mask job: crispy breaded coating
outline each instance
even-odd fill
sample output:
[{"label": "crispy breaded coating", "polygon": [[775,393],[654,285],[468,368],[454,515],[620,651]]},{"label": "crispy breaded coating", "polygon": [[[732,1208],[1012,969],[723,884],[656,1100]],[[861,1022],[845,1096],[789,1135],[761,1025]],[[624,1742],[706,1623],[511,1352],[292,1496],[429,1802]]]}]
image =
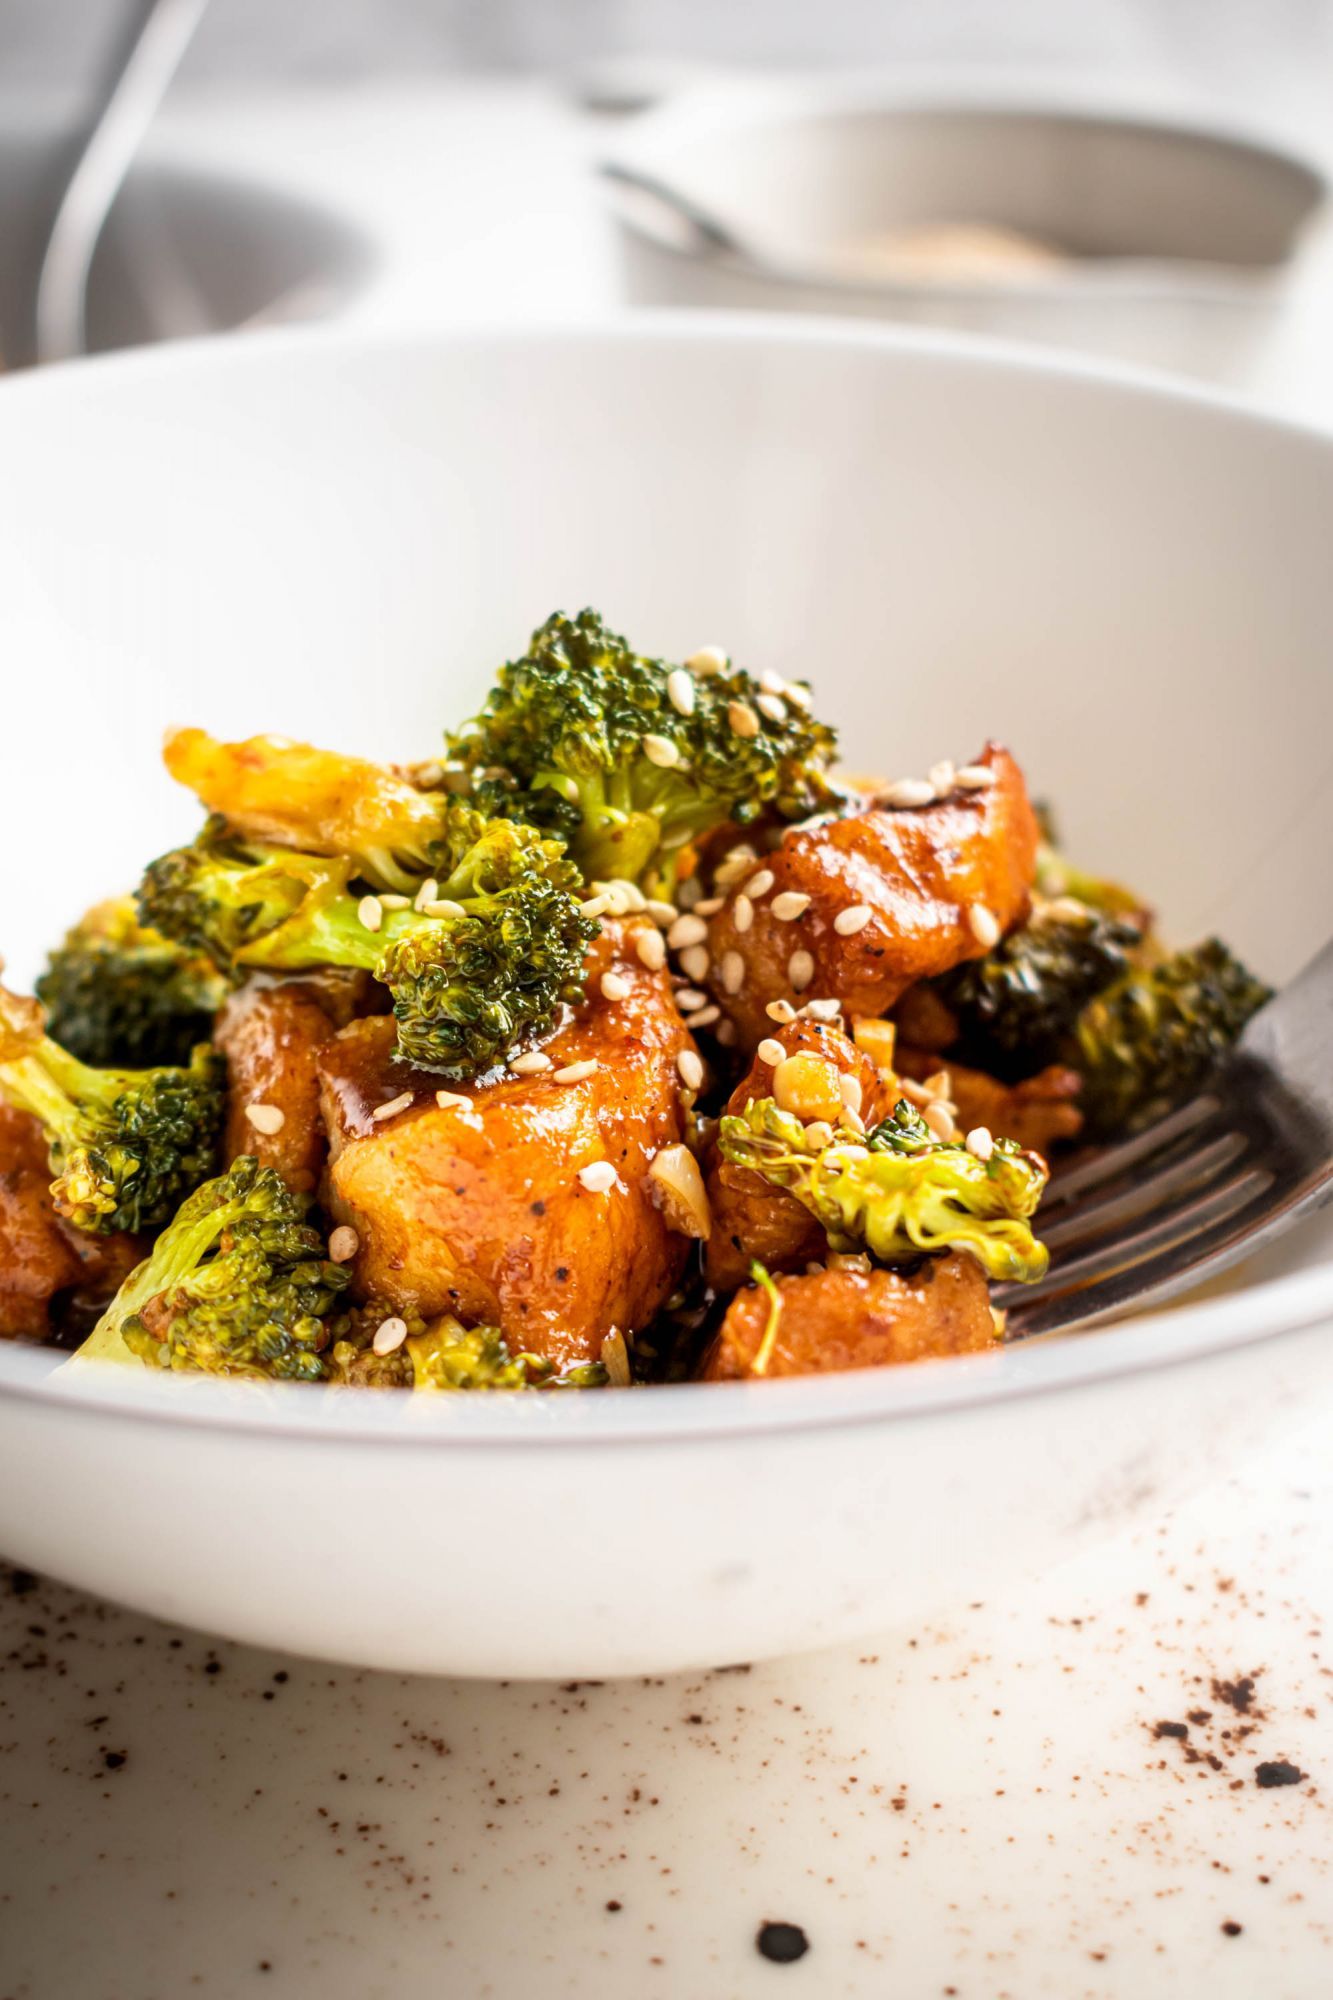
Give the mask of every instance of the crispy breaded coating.
[{"label": "crispy breaded coating", "polygon": [[[706,1175],[712,1226],[706,1250],[706,1272],[711,1285],[724,1292],[746,1283],[755,1258],[772,1271],[799,1270],[812,1259],[822,1259],[828,1248],[824,1229],[793,1194],[773,1186],[751,1168],[722,1160],[715,1152]],[[802,1019],[780,1028],[770,1024],[770,1034],[788,1056],[807,1051],[820,1055],[840,1075],[855,1076],[862,1086],[861,1111],[866,1123],[873,1125],[892,1111],[893,1093],[870,1058],[837,1026]],[[772,1095],[775,1066],[758,1054],[727,1102],[724,1114],[740,1114],[749,1102]]]},{"label": "crispy breaded coating", "polygon": [[57,1217],[49,1192],[52,1178],[46,1142],[37,1118],[0,1100],[0,1338],[40,1340],[50,1334],[50,1305],[58,1294],[76,1291],[110,1294],[140,1254],[136,1240],[122,1235],[100,1237],[75,1229]]},{"label": "crispy breaded coating", "polygon": [[765,1378],[885,1366],[986,1351],[996,1340],[986,1278],[979,1265],[964,1253],[926,1259],[911,1271],[834,1269],[775,1280],[781,1309],[774,1338],[764,1355],[772,1302],[765,1288],[750,1286],[735,1296],[701,1374],[705,1381],[755,1378],[757,1360]]},{"label": "crispy breaded coating", "polygon": [[943,1069],[950,1076],[949,1097],[955,1108],[955,1120],[962,1133],[982,1125],[995,1137],[1012,1138],[1024,1149],[1047,1155],[1054,1144],[1076,1138],[1084,1122],[1078,1103],[1082,1079],[1074,1069],[1053,1063],[1030,1078],[1012,1085],[929,1051],[899,1045],[896,1060],[901,1073],[920,1082]]},{"label": "crispy breaded coating", "polygon": [[[842,819],[795,829],[727,894],[725,906],[711,919],[708,942],[712,991],[751,1048],[767,1031],[766,1004],[780,998],[837,997],[849,1012],[880,1016],[910,984],[978,956],[1026,914],[1036,864],[1038,829],[1021,772],[1007,750],[990,743],[977,763],[993,771],[995,782],[985,790],[957,790],[930,806],[902,811],[869,807]],[[750,899],[745,885],[761,867],[773,874],[773,887]],[[743,929],[736,922],[737,894],[747,894],[750,920]],[[840,934],[835,920],[854,917],[870,912],[861,926]],[[795,897],[809,900],[789,916]]]},{"label": "crispy breaded coating", "polygon": [[[468,1323],[499,1323],[510,1344],[561,1363],[596,1359],[606,1330],[644,1327],[675,1288],[689,1248],[654,1204],[648,1171],[656,1150],[685,1136],[676,1057],[693,1043],[672,1002],[668,974],[644,967],[632,945],[646,921],[606,926],[588,955],[588,999],[540,1046],[552,1066],[543,1072],[458,1084],[402,1066],[394,1057],[392,1020],[358,1020],[319,1051],[324,1114],[332,1145],[324,1198],[339,1222],[352,1225],[361,1241],[354,1265],[358,1292],[431,1317],[448,1312]],[[584,1185],[579,1169],[603,1166],[615,1170],[608,1188]],[[587,1076],[561,1081],[557,1072],[583,1062],[594,1065]],[[374,1109],[403,1097],[402,1109],[377,1122]]]}]

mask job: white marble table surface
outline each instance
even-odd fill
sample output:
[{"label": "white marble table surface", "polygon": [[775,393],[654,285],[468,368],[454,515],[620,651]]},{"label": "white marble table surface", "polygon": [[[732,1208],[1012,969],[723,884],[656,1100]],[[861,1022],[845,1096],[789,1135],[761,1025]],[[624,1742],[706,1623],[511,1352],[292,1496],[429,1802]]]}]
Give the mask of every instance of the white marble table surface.
[{"label": "white marble table surface", "polygon": [[[1333,1647],[1333,1466],[1323,1422],[1159,1523],[997,1602],[959,1608],[944,1626],[882,1635],[853,1650],[685,1679],[571,1688],[400,1680],[267,1655],[160,1626],[45,1582],[0,1575],[0,2000],[179,2000],[186,1994],[535,2000],[566,1993],[727,2000],[777,1992],[986,2000],[1209,1994],[1209,2000],[1321,2000],[1333,1990]],[[546,92],[516,85],[463,99],[426,91],[204,105],[165,126],[161,148],[285,179],[362,217],[386,243],[385,266],[358,316],[395,324],[465,313],[578,312],[615,302],[610,246],[584,180],[594,136]],[[1315,277],[1251,388],[1258,401],[1326,423],[1333,418],[1333,284]],[[754,1946],[764,1920],[799,1923],[811,1948],[797,1964],[770,1964]],[[1300,1785],[1261,1789],[1255,1767],[1283,1759],[1307,1773]],[[311,1561],[336,1567],[336,1525],[311,1534]],[[1239,1715],[1218,1686],[1254,1677],[1250,1715]],[[1186,1724],[1188,1737],[1154,1735],[1161,1721]]]}]

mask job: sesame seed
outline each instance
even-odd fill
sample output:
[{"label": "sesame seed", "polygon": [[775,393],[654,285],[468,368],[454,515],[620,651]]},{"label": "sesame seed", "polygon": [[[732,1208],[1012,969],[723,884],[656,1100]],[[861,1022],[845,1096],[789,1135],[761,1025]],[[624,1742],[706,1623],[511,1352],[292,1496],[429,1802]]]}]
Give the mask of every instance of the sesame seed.
[{"label": "sesame seed", "polygon": [[732,917],[735,930],[741,934],[747,933],[752,927],[754,916],[754,906],[749,896],[742,892],[737,894],[733,906]]},{"label": "sesame seed", "polygon": [[812,900],[809,894],[793,891],[784,891],[774,897],[770,907],[775,918],[782,922],[792,921],[802,915],[809,906]]},{"label": "sesame seed", "polygon": [[612,908],[613,900],[609,895],[600,894],[583,901],[580,905],[580,910],[582,915],[590,919],[599,918]]},{"label": "sesame seed", "polygon": [[865,1122],[859,1111],[849,1105],[844,1105],[839,1122],[847,1129],[858,1135],[864,1135],[866,1129]]},{"label": "sesame seed", "polygon": [[969,1131],[966,1136],[966,1147],[975,1157],[984,1162],[990,1159],[994,1150],[994,1139],[989,1129],[984,1126],[979,1126]]},{"label": "sesame seed", "polygon": [[934,787],[926,780],[908,778],[899,780],[885,788],[878,798],[878,803],[897,809],[908,809],[923,806],[933,802],[935,796]]},{"label": "sesame seed", "polygon": [[675,996],[678,1007],[684,1011],[689,1011],[707,1004],[707,994],[691,987],[683,986],[677,989]]},{"label": "sesame seed", "polygon": [[513,784],[515,782],[513,774],[508,768],[502,765],[493,765],[482,769],[480,775],[483,781]]},{"label": "sesame seed", "polygon": [[683,911],[692,910],[702,895],[702,885],[697,877],[689,877],[679,883],[676,892],[676,898],[679,909]]},{"label": "sesame seed", "polygon": [[842,1012],[842,1003],[834,998],[817,998],[806,1002],[800,1012],[804,1016],[818,1021],[831,1022],[838,1019]]},{"label": "sesame seed", "polygon": [[617,893],[628,911],[639,913],[646,909],[646,898],[637,884],[627,878],[613,878],[603,886],[608,890]]},{"label": "sesame seed", "polygon": [[567,1084],[581,1081],[593,1075],[598,1067],[596,1061],[591,1059],[583,1059],[567,1065],[555,1071],[552,1080]]},{"label": "sesame seed", "polygon": [[728,656],[724,649],[710,645],[698,649],[686,658],[683,666],[695,675],[705,677],[719,674],[725,671],[728,664]]},{"label": "sesame seed", "polygon": [[612,971],[607,971],[600,980],[600,992],[605,999],[613,1002],[625,999],[631,991],[629,982],[622,976]]},{"label": "sesame seed", "polygon": [[383,1321],[377,1329],[372,1342],[373,1351],[377,1356],[384,1357],[394,1352],[402,1346],[407,1337],[408,1331],[407,1324],[401,1317],[391,1316]]},{"label": "sesame seed", "polygon": [[671,926],[679,913],[675,904],[658,899],[648,899],[645,904],[646,913],[661,927]]},{"label": "sesame seed", "polygon": [[701,917],[710,917],[718,912],[723,908],[725,899],[720,895],[698,900],[694,906],[694,913]]},{"label": "sesame seed", "polygon": [[951,760],[943,759],[931,766],[927,774],[928,779],[937,795],[943,797],[953,790],[956,780],[955,768]]},{"label": "sesame seed", "polygon": [[923,1118],[928,1128],[936,1138],[942,1141],[951,1141],[956,1137],[953,1119],[945,1104],[938,1100],[932,1099],[923,1109]]},{"label": "sesame seed", "polygon": [[667,943],[674,951],[703,943],[708,934],[706,921],[692,911],[677,917],[667,933]]},{"label": "sesame seed", "polygon": [[467,914],[462,904],[454,900],[445,898],[436,898],[419,906],[422,913],[435,918],[462,918]]},{"label": "sesame seed", "polygon": [[617,1177],[615,1167],[611,1162],[603,1160],[591,1163],[578,1170],[577,1178],[587,1191],[595,1193],[607,1192],[615,1183]]},{"label": "sesame seed", "polygon": [[444,767],[438,762],[430,761],[417,766],[414,773],[414,783],[418,788],[428,790],[438,788],[444,780]]},{"label": "sesame seed", "polygon": [[967,920],[973,935],[980,944],[988,950],[998,943],[1001,933],[999,922],[992,911],[984,903],[976,902],[967,907]]},{"label": "sesame seed", "polygon": [[510,1059],[508,1066],[511,1072],[519,1075],[538,1074],[552,1067],[552,1058],[543,1051],[533,1050],[519,1055]]},{"label": "sesame seed", "polygon": [[833,1127],[827,1121],[817,1120],[806,1125],[806,1137],[811,1146],[821,1149],[832,1144],[834,1139]]},{"label": "sesame seed", "polygon": [[266,1136],[275,1136],[285,1125],[285,1114],[279,1106],[257,1101],[246,1106],[245,1114],[248,1121],[255,1130]]},{"label": "sesame seed", "polygon": [[920,1109],[932,1101],[931,1093],[921,1084],[915,1080],[907,1077],[901,1077],[898,1087],[901,1093],[910,1103]]},{"label": "sesame seed", "polygon": [[429,876],[421,885],[415,897],[414,907],[419,911],[423,911],[426,905],[437,898],[439,894],[439,885],[437,879]]},{"label": "sesame seed", "polygon": [[693,1029],[711,1026],[720,1019],[720,1008],[714,1004],[710,1004],[697,1011],[684,1017],[685,1026]]},{"label": "sesame seed", "polygon": [[773,886],[776,877],[771,869],[765,868],[757,871],[746,883],[746,892],[751,900],[757,900],[763,897]]},{"label": "sesame seed", "polygon": [[695,981],[703,981],[707,976],[711,961],[709,952],[703,944],[696,944],[688,947],[680,953],[680,964],[687,977]]},{"label": "sesame seed", "polygon": [[839,1089],[844,1106],[858,1114],[862,1108],[863,1090],[861,1079],[853,1073],[847,1073],[840,1076]]},{"label": "sesame seed", "polygon": [[754,738],[759,734],[760,722],[754,708],[742,701],[733,701],[728,704],[727,715],[729,726],[735,734],[746,739]]},{"label": "sesame seed", "polygon": [[723,990],[729,995],[739,994],[745,978],[745,961],[740,953],[730,949],[722,957],[719,970]]},{"label": "sesame seed", "polygon": [[872,1267],[869,1257],[863,1252],[831,1253],[827,1261],[827,1269],[831,1271],[847,1271],[867,1275],[871,1272]]},{"label": "sesame seed", "polygon": [[848,937],[857,934],[866,927],[871,920],[873,914],[869,906],[861,903],[843,910],[834,918],[834,931],[840,935]]},{"label": "sesame seed", "polygon": [[357,908],[358,918],[363,927],[372,932],[379,931],[383,918],[383,908],[377,896],[367,895],[359,901]]},{"label": "sesame seed", "polygon": [[689,717],[695,710],[695,688],[690,674],[684,668],[677,668],[668,674],[666,684],[668,699],[679,714]]},{"label": "sesame seed", "polygon": [[775,1065],[785,1059],[787,1052],[782,1043],[775,1037],[765,1037],[758,1045],[756,1053],[759,1059],[771,1065]]},{"label": "sesame seed", "polygon": [[1044,914],[1047,918],[1062,922],[1085,922],[1090,920],[1091,914],[1089,907],[1077,898],[1065,895],[1051,900],[1045,907]]},{"label": "sesame seed", "polygon": [[971,791],[988,789],[996,783],[996,774],[990,767],[982,765],[969,765],[959,768],[955,775],[955,783],[962,789]]},{"label": "sesame seed", "polygon": [[722,890],[733,886],[737,880],[745,874],[758,858],[756,850],[747,843],[742,843],[730,850],[715,870],[714,879],[717,887]]},{"label": "sesame seed", "polygon": [[786,690],[786,683],[784,677],[771,668],[766,668],[758,675],[758,684],[764,692],[775,695],[782,695]]},{"label": "sesame seed", "polygon": [[810,952],[804,950],[797,950],[791,954],[787,964],[788,981],[795,992],[804,991],[814,977],[815,966]]},{"label": "sesame seed", "polygon": [[813,696],[808,686],[801,682],[788,682],[783,689],[786,700],[803,710],[807,710],[812,706]]},{"label": "sesame seed", "polygon": [[756,697],[755,706],[764,717],[777,725],[787,720],[787,712],[782,698],[776,694],[764,693]]},{"label": "sesame seed", "polygon": [[439,1109],[470,1108],[472,1100],[463,1094],[444,1089],[440,1089],[435,1092],[435,1101]]},{"label": "sesame seed", "polygon": [[797,1019],[796,1011],[792,1004],[784,998],[779,998],[766,1004],[765,1012],[768,1017],[781,1025],[789,1025]]},{"label": "sesame seed", "polygon": [[715,1036],[720,1045],[727,1047],[734,1046],[738,1038],[738,1031],[735,1023],[729,1019],[720,1021],[715,1028]]},{"label": "sesame seed", "polygon": [[657,734],[647,733],[641,738],[643,753],[656,766],[663,768],[674,768],[680,761],[680,753],[676,745],[669,739]]},{"label": "sesame seed", "polygon": [[389,1119],[411,1106],[414,1100],[414,1092],[407,1091],[378,1106],[371,1112],[372,1120],[377,1122]]},{"label": "sesame seed", "polygon": [[704,1067],[701,1057],[693,1049],[681,1049],[676,1058],[676,1067],[681,1081],[688,1089],[697,1091],[701,1087],[704,1076]]},{"label": "sesame seed", "polygon": [[642,930],[635,936],[635,952],[641,963],[650,971],[660,970],[666,963],[666,946],[661,932],[657,930]]},{"label": "sesame seed", "polygon": [[410,898],[402,894],[386,892],[381,892],[378,900],[384,910],[402,910],[410,907]]},{"label": "sesame seed", "polygon": [[337,1226],[331,1233],[328,1240],[328,1258],[337,1265],[352,1261],[361,1245],[357,1231],[349,1225]]}]

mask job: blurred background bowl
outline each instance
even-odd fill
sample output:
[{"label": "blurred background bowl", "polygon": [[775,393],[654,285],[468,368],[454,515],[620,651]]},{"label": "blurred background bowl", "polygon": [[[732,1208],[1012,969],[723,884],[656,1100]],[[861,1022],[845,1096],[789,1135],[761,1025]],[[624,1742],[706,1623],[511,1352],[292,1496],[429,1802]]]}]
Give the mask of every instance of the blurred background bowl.
[{"label": "blurred background bowl", "polygon": [[[368,283],[375,260],[369,238],[326,208],[260,184],[161,161],[137,163],[114,205],[94,256],[88,295],[88,348],[92,352],[288,319],[322,317],[350,303]],[[0,121],[0,352],[6,367],[27,366],[34,358],[36,290],[43,251],[72,160],[72,140],[55,126],[26,129],[10,116]]]},{"label": "blurred background bowl", "polygon": [[[749,87],[699,87],[629,123],[606,154],[626,287],[633,303],[849,314],[954,328],[1097,352],[1225,382],[1241,378],[1274,322],[1327,187],[1322,171],[1296,154],[1205,124],[1020,102],[892,99],[881,84],[789,83]],[[734,239],[733,245],[710,241],[636,179],[675,191]]]}]

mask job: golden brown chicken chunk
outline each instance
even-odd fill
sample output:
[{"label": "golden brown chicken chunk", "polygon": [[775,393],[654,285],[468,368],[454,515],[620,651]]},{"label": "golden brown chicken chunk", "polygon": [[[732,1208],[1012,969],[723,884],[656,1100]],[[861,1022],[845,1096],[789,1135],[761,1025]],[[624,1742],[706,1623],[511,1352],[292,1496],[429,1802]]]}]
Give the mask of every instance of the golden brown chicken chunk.
[{"label": "golden brown chicken chunk", "polygon": [[[715,1153],[706,1178],[712,1224],[706,1250],[706,1270],[709,1282],[722,1292],[746,1283],[755,1258],[771,1270],[797,1270],[828,1252],[824,1229],[792,1193],[775,1188],[753,1169],[724,1161]],[[837,1026],[802,1019],[771,1032],[787,1058],[804,1052],[822,1059],[833,1071],[830,1111],[835,1120],[838,1082],[842,1076],[854,1077],[860,1086],[860,1114],[872,1126],[891,1112],[893,1095],[873,1061]],[[776,1065],[758,1054],[727,1102],[725,1113],[740,1114],[750,1101],[773,1095]],[[818,1106],[812,1106],[810,1115],[821,1115]]]},{"label": "golden brown chicken chunk", "polygon": [[997,1339],[986,1279],[979,1265],[965,1254],[956,1252],[926,1260],[911,1271],[834,1269],[776,1280],[781,1307],[773,1339],[767,1340],[773,1305],[765,1288],[750,1287],[735,1296],[703,1369],[703,1379],[712,1381],[829,1372],[899,1364],[984,1351]]},{"label": "golden brown chicken chunk", "polygon": [[682,1140],[685,1120],[676,1058],[693,1044],[674,1007],[667,973],[648,971],[633,948],[641,923],[606,927],[588,955],[588,998],[542,1046],[549,1070],[459,1085],[403,1066],[394,1057],[392,1020],[356,1021],[319,1051],[324,1113],[332,1147],[324,1194],[331,1211],[360,1237],[354,1272],[359,1293],[429,1317],[448,1312],[469,1323],[499,1323],[510,1343],[561,1363],[597,1358],[604,1333],[644,1326],[674,1289],[687,1252],[687,1238],[672,1232],[654,1201],[648,1169],[658,1148]]},{"label": "golden brown chicken chunk", "polygon": [[956,1122],[962,1133],[983,1125],[996,1137],[1012,1138],[1023,1148],[1046,1156],[1055,1143],[1075,1139],[1084,1121],[1077,1102],[1082,1082],[1076,1070],[1053,1064],[1025,1081],[1009,1085],[983,1072],[955,1063],[932,1052],[899,1045],[896,1061],[901,1073],[920,1082],[943,1069],[950,1078],[948,1096],[954,1107]]},{"label": "golden brown chicken chunk", "polygon": [[127,1236],[99,1237],[76,1230],[56,1215],[50,1196],[51,1173],[46,1143],[37,1119],[0,1101],[0,1338],[40,1340],[50,1334],[50,1305],[57,1295],[75,1292],[108,1297],[139,1256],[138,1244]]},{"label": "golden brown chicken chunk", "polygon": [[281,1172],[294,1189],[309,1192],[316,1188],[327,1149],[320,1113],[319,1049],[332,1038],[335,1028],[312,988],[300,981],[275,981],[262,977],[250,980],[226,1002],[215,1027],[214,1040],[228,1062],[228,1109],[223,1145],[226,1164],[247,1153]]},{"label": "golden brown chicken chunk", "polygon": [[[922,809],[867,808],[842,819],[793,830],[739,882],[710,923],[708,943],[713,993],[751,1048],[768,1030],[767,1003],[804,997],[837,997],[850,1012],[880,1016],[911,983],[978,956],[1025,915],[1035,871],[1038,831],[1021,772],[1007,751],[991,743],[977,763],[993,776],[985,789],[958,790]],[[751,894],[749,884],[770,876],[761,894]]]}]

